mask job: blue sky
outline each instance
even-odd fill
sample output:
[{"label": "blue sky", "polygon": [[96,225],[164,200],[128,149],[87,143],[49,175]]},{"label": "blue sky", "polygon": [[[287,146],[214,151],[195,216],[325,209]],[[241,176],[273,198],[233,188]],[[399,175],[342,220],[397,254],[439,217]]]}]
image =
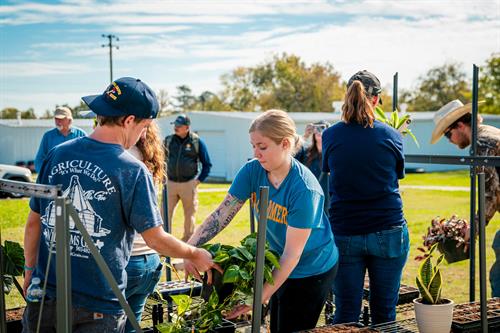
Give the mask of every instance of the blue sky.
[{"label": "blue sky", "polygon": [[283,52],[296,54],[309,64],[330,62],[346,81],[358,69],[367,69],[378,75],[384,85],[390,89],[393,72],[399,72],[400,88],[413,88],[417,78],[431,68],[449,62],[462,62],[466,71],[471,72],[473,63],[480,65],[494,52],[500,52],[500,0],[482,1],[478,0],[432,1],[428,0],[346,1],[199,1],[104,1],[82,0],[48,1],[18,1],[0,0],[0,109],[10,106],[22,109],[33,107],[38,115],[58,104],[78,105],[80,96],[102,92],[109,82],[108,49],[100,46],[107,41],[100,34],[116,34],[119,38],[119,50],[114,51],[114,77],[129,76],[139,77],[155,90],[166,89],[170,95],[175,95],[175,86],[187,84],[197,93],[220,90],[220,76],[239,66],[255,66]]}]

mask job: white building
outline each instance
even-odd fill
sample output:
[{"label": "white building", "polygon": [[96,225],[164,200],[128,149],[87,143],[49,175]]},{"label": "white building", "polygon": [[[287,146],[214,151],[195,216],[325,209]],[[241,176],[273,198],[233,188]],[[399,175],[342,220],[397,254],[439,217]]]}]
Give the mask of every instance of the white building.
[{"label": "white building", "polygon": [[[191,119],[191,127],[193,131],[197,132],[207,145],[209,153],[213,166],[209,176],[221,180],[232,181],[240,167],[252,156],[252,150],[249,142],[248,129],[252,121],[259,113],[253,112],[198,112],[188,112]],[[0,164],[14,164],[19,161],[27,161],[34,160],[43,133],[54,126],[53,120],[47,120],[0,120]],[[410,137],[405,138],[405,154],[462,155],[468,155],[468,149],[461,150],[444,139],[440,140],[436,145],[430,145],[429,141],[433,127],[433,112],[420,112],[411,114],[413,121],[410,127],[420,143],[419,149]],[[333,123],[340,121],[340,113],[289,113],[296,123],[299,134],[303,133],[307,123],[323,120]],[[418,165],[407,163],[407,168],[423,168],[427,171],[448,170],[459,168],[461,166],[437,165]],[[172,116],[158,119],[163,137],[173,132],[171,123],[177,115]],[[74,125],[83,129],[89,134],[92,130],[92,119],[74,119]],[[484,123],[500,127],[500,116],[484,115]]]}]

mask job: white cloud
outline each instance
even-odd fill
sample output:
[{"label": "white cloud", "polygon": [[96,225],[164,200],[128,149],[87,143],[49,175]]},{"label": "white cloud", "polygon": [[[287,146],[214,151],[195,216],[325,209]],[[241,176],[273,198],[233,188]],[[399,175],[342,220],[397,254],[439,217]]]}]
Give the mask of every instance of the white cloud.
[{"label": "white cloud", "polygon": [[0,62],[0,70],[2,78],[17,77],[33,77],[49,75],[72,75],[81,74],[93,70],[89,65],[67,62]]}]

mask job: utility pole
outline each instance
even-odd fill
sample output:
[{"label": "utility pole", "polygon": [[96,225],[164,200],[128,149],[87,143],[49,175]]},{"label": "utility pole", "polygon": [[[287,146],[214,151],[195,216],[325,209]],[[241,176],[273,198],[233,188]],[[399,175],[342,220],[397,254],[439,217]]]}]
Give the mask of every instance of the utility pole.
[{"label": "utility pole", "polygon": [[110,72],[110,85],[113,81],[113,74],[112,55],[112,50],[114,46],[118,51],[119,47],[114,45],[113,44],[113,40],[114,38],[117,43],[119,40],[120,39],[116,36],[111,34],[106,35],[102,33],[102,37],[108,39],[108,44],[103,44],[100,46],[105,47],[109,47],[109,52]]}]

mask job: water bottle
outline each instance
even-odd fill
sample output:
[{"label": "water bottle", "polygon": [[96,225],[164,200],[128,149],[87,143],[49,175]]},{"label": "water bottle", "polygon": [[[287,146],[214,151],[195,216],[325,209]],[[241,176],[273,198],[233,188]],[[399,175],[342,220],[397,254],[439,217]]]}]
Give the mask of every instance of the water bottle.
[{"label": "water bottle", "polygon": [[27,290],[27,293],[26,297],[27,301],[32,302],[40,302],[42,298],[43,294],[43,290],[40,286],[40,278],[36,277],[32,278],[31,283]]}]

